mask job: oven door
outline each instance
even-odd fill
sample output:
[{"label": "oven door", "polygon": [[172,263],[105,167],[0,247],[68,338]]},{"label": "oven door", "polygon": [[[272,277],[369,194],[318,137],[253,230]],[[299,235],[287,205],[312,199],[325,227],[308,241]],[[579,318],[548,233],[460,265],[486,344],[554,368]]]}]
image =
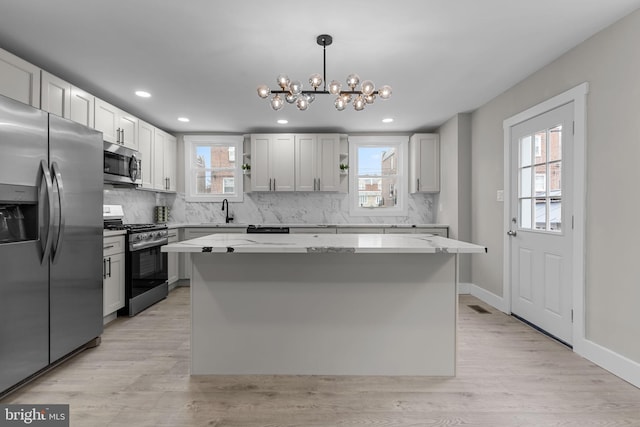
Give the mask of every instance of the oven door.
[{"label": "oven door", "polygon": [[130,273],[128,279],[130,286],[130,298],[135,298],[159,286],[166,284],[168,278],[167,259],[167,253],[162,253],[160,245],[153,247],[130,251]]}]

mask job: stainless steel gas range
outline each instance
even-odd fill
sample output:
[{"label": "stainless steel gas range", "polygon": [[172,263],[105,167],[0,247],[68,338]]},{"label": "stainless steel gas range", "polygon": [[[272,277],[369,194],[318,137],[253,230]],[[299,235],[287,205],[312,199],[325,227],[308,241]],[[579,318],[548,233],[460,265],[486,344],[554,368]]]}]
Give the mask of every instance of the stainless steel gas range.
[{"label": "stainless steel gas range", "polygon": [[161,252],[161,246],[168,244],[168,232],[166,224],[124,224],[121,216],[122,208],[110,204],[108,210],[106,205],[103,213],[105,229],[126,231],[125,246],[125,306],[118,311],[119,315],[133,316],[168,296],[168,285],[167,254]]}]

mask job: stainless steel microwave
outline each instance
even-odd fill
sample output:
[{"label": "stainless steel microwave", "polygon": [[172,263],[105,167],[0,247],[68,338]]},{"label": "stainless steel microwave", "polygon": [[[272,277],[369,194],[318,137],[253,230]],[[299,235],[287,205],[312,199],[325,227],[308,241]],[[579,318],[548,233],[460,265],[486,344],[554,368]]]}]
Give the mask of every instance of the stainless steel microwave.
[{"label": "stainless steel microwave", "polygon": [[142,181],[141,156],[139,152],[121,145],[112,143],[104,142],[104,183],[118,184],[141,185]]}]

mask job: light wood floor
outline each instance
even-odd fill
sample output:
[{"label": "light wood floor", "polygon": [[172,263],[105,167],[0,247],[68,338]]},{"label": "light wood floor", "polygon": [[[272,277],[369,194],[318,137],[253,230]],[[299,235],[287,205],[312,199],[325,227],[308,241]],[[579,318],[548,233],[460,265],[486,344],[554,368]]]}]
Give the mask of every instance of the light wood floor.
[{"label": "light wood floor", "polygon": [[[107,327],[100,346],[84,352],[5,399],[1,403],[70,403],[72,427],[131,426],[243,426],[297,426],[302,427],[335,426],[379,427],[390,426],[640,426],[640,390],[576,355],[566,348],[470,296],[460,297],[458,375],[454,378],[281,376],[190,377],[188,373],[189,334],[189,289],[184,287],[171,292],[169,298],[133,318],[119,318]],[[468,307],[474,303],[492,312],[484,315]]]}]

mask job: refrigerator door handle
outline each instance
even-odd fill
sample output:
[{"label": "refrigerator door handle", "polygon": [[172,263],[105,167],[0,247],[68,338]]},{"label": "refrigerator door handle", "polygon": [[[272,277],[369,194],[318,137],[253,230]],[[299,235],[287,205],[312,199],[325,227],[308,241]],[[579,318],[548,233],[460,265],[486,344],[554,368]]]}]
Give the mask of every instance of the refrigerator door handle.
[{"label": "refrigerator door handle", "polygon": [[40,164],[40,168],[46,185],[46,194],[48,205],[48,218],[44,219],[44,207],[43,203],[40,203],[40,216],[42,225],[46,222],[47,226],[46,231],[46,240],[42,241],[43,233],[43,229],[40,230],[40,239],[42,252],[41,263],[48,262],[49,253],[51,248],[52,240],[52,230],[54,226],[54,216],[53,185],[47,162],[43,159]]},{"label": "refrigerator door handle", "polygon": [[60,211],[58,227],[57,228],[57,236],[52,247],[52,254],[54,263],[57,261],[60,247],[61,246],[64,234],[66,221],[64,194],[64,188],[61,174],[58,166],[56,162],[52,162],[52,177],[56,184],[58,196],[59,211]]}]

